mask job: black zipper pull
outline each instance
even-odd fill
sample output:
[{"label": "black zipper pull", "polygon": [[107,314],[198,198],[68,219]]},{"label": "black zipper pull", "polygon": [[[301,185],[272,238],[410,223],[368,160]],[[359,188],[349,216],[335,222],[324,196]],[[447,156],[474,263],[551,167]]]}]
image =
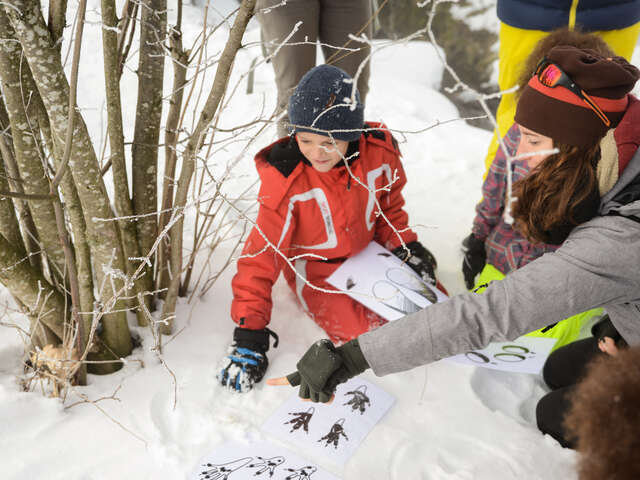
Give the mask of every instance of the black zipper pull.
[{"label": "black zipper pull", "polygon": [[350,190],[351,180],[351,176],[349,173],[348,175],[347,190]]}]

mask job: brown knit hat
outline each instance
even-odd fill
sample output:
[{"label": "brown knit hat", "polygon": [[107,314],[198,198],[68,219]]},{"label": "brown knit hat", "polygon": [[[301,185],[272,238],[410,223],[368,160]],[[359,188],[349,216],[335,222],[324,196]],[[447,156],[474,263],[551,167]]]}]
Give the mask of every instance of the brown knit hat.
[{"label": "brown knit hat", "polygon": [[552,88],[542,84],[535,74],[524,89],[517,106],[515,122],[537,133],[550,137],[555,141],[563,144],[579,146],[589,146],[598,142],[606,133],[609,128],[615,128],[624,114],[628,104],[628,94],[632,89],[640,76],[640,71],[621,57],[604,57],[592,50],[583,50],[570,46],[558,46],[551,49],[546,57],[547,62],[555,64],[571,78],[578,88],[588,95],[604,113],[611,123],[608,127],[594,110],[577,95],[567,88],[560,85]]}]

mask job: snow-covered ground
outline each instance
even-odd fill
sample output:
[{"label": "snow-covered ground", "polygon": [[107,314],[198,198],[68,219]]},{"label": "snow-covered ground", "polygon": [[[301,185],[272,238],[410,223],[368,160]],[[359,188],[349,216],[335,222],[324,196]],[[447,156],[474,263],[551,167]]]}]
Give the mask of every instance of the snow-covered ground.
[{"label": "snow-covered ground", "polygon": [[[39,392],[23,393],[20,388],[22,342],[14,329],[0,327],[0,479],[185,479],[200,459],[225,441],[244,441],[250,437],[279,444],[261,431],[261,425],[293,391],[261,384],[247,395],[230,393],[215,383],[215,366],[225,353],[234,327],[228,313],[232,297],[230,283],[235,268],[228,269],[201,301],[180,303],[174,332],[181,332],[164,347],[164,359],[177,378],[177,399],[172,378],[149,349],[153,341],[146,330],[133,327],[144,340],[120,372],[105,377],[89,376],[89,385],[76,390],[95,402],[66,408],[59,400],[43,397]],[[537,431],[534,418],[535,401],[545,392],[538,376],[508,374],[442,362],[380,379],[368,371],[364,376],[398,398],[396,404],[371,433],[343,470],[298,450],[296,454],[313,460],[343,479],[572,479],[575,454]],[[440,278],[452,294],[463,291],[459,243],[469,230],[480,191],[484,157],[490,134],[457,121],[418,133],[409,133],[459,116],[454,106],[437,91],[442,69],[431,44],[413,43],[383,48],[374,55],[366,118],[385,121],[400,140],[409,183],[405,189],[406,207],[422,241],[438,256]],[[324,335],[302,312],[282,280],[274,288],[273,328],[280,336],[280,347],[269,352],[269,377],[289,374],[308,345]],[[99,24],[86,27],[79,100],[97,146],[102,144],[104,119],[101,57],[91,51],[101,45]],[[240,124],[266,104],[269,112],[275,102],[275,88],[270,64],[257,68],[254,95],[237,94],[220,124]],[[255,179],[251,149],[239,162],[234,173],[239,177],[237,191]],[[202,27],[201,8],[185,6],[185,36],[192,39]],[[248,70],[251,60],[260,54],[257,46],[241,52],[235,66],[235,77]],[[135,77],[127,71],[122,91],[131,113],[135,107]],[[242,143],[217,154],[223,163],[241,153]],[[212,40],[211,53],[222,46],[227,32],[222,28]],[[260,147],[273,139],[276,129],[272,127],[255,142]],[[257,24],[252,21],[245,42],[259,40]],[[98,21],[99,2],[91,1],[88,19]],[[227,12],[233,1],[211,2]],[[133,121],[128,115],[126,133],[132,137]],[[66,407],[80,399],[71,392]],[[117,400],[107,398],[116,391]]]}]

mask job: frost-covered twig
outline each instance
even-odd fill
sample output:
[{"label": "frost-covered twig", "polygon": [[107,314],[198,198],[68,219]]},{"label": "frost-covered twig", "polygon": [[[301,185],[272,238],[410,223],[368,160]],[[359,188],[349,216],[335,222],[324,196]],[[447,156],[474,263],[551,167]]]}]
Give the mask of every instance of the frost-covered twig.
[{"label": "frost-covered twig", "polygon": [[177,379],[173,371],[167,364],[162,354],[162,336],[156,326],[156,322],[155,320],[149,311],[141,294],[138,294],[139,309],[141,308],[148,321],[155,343],[155,345],[150,349],[155,353],[158,360],[168,372],[172,378],[174,395],[173,410],[176,408],[178,399]]},{"label": "frost-covered twig", "polygon": [[98,403],[100,401],[110,399],[120,401],[120,399],[115,396],[120,388],[122,386],[118,386],[114,392],[110,397],[102,397],[96,400],[92,400],[86,395],[74,388],[73,393],[82,399],[82,402],[77,402],[68,407],[75,406],[83,403],[87,403],[92,405],[102,413],[107,418],[128,433],[141,442],[147,447],[148,445],[147,441],[140,435],[134,432],[112,416],[101,407]]},{"label": "frost-covered twig", "polygon": [[[461,89],[470,93],[480,105],[497,133],[497,140],[506,158],[507,168],[507,189],[506,196],[508,200],[504,210],[504,215],[506,223],[512,223],[511,211],[512,191],[512,180],[511,169],[513,158],[500,135],[496,119],[488,105],[486,99],[493,98],[514,91],[514,89],[498,92],[489,96],[478,92],[474,89],[462,81],[456,72],[448,63],[436,40],[432,27],[433,22],[438,5],[442,3],[455,1],[457,0],[433,0],[429,15],[426,29],[430,40],[435,47],[438,56],[446,71],[451,75],[455,82],[454,86],[447,90],[451,92]],[[424,6],[427,2],[419,4],[420,7]]]}]

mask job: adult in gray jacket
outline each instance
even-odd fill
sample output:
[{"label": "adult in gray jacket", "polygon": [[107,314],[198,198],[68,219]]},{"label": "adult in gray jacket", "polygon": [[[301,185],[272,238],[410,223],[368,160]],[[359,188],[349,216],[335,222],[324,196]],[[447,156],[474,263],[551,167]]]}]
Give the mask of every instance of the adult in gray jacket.
[{"label": "adult in gray jacket", "polygon": [[[514,217],[517,228],[534,241],[565,240],[557,251],[545,255],[490,286],[483,295],[463,294],[383,326],[339,347],[325,340],[315,343],[297,364],[298,371],[286,378],[293,385],[300,384],[300,395],[316,401],[329,401],[336,385],[370,367],[379,376],[406,370],[450,356],[485,347],[489,342],[511,340],[525,333],[586,310],[604,307],[621,338],[631,345],[640,344],[640,112],[640,101],[629,93],[640,76],[640,71],[620,57],[605,58],[592,51],[566,46],[552,48],[520,96],[515,119],[521,129],[522,137],[518,154],[532,154],[539,164],[527,177],[514,184]],[[565,367],[551,369],[563,372],[561,384],[551,386],[564,389],[576,382],[582,367],[600,349],[616,352],[611,341],[596,343],[592,340],[592,345],[575,355],[564,356],[563,350],[573,348],[574,344],[558,349],[552,357]],[[567,445],[562,428],[563,412],[558,412],[552,427],[540,427]],[[270,384],[284,384],[284,379],[273,379]],[[554,408],[564,408],[561,402],[551,402]]]}]

